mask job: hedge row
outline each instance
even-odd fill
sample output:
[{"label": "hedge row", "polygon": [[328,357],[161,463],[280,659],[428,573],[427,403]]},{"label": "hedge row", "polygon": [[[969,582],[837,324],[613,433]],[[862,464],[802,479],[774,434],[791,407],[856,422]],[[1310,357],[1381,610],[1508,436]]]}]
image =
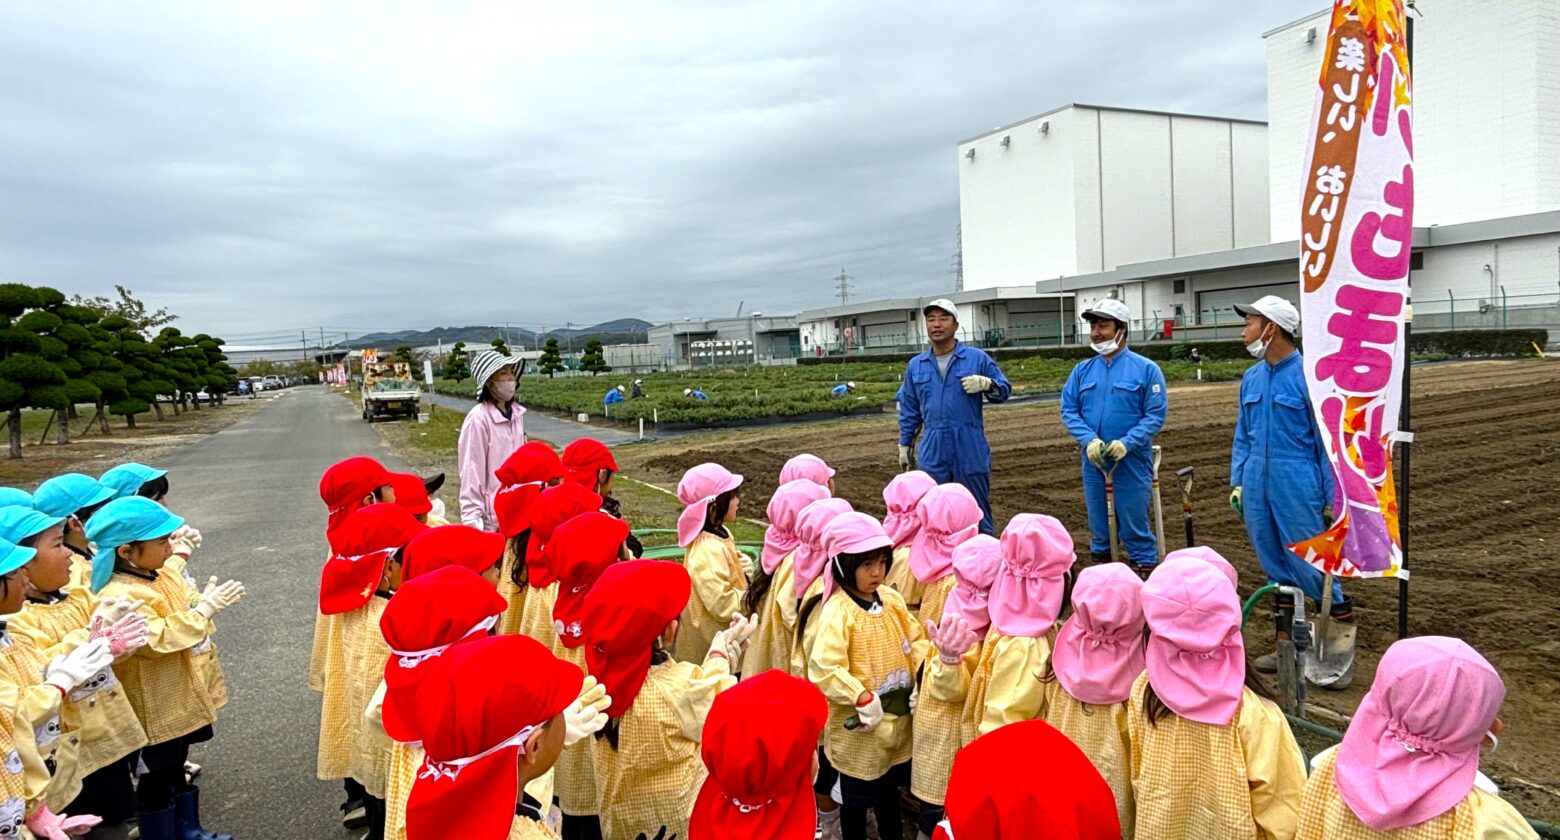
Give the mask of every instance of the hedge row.
[{"label": "hedge row", "polygon": [[[1546,346],[1548,333],[1541,329],[1519,330],[1469,330],[1413,333],[1411,340],[1410,354],[1443,354],[1462,357],[1527,355],[1533,352],[1532,345]],[[1192,343],[1184,342],[1152,342],[1132,343],[1131,349],[1154,361],[1185,360],[1194,345],[1205,360],[1220,359],[1237,360],[1250,358],[1243,343],[1237,340]],[[1087,345],[1044,348],[996,348],[986,350],[997,360],[1039,357],[1068,360],[1081,360],[1093,356],[1094,352]],[[850,363],[906,364],[915,354],[907,353],[848,356]],[[842,358],[838,356],[799,358],[799,365],[839,364]]]}]

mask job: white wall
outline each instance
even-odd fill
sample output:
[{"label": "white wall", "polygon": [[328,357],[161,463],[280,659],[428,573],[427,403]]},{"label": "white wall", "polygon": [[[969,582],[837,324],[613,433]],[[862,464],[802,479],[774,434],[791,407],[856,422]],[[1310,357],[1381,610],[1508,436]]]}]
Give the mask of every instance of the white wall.
[{"label": "white wall", "polygon": [[[1415,225],[1427,226],[1527,214],[1560,208],[1560,3],[1550,0],[1420,0],[1414,35],[1416,192]],[[1268,71],[1269,170],[1272,242],[1298,238],[1301,169],[1327,31],[1325,13],[1271,33],[1266,40]],[[1304,35],[1311,26],[1317,27],[1316,43],[1306,44]]]},{"label": "white wall", "polygon": [[[1076,266],[1071,140],[1074,118],[1069,110],[1033,120],[959,146],[956,162],[959,174],[964,276],[966,289],[1031,284],[1038,280],[1073,274]],[[1048,121],[1050,126],[1043,135],[1038,128]],[[972,161],[965,156],[972,149],[976,155]]]}]

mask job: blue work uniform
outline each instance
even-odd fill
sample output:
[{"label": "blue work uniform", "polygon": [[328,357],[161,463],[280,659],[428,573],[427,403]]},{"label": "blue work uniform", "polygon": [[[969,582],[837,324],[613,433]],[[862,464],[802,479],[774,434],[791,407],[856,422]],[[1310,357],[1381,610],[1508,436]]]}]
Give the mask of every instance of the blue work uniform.
[{"label": "blue work uniform", "polygon": [[1165,379],[1157,364],[1125,348],[1112,358],[1098,355],[1076,365],[1063,388],[1060,415],[1067,430],[1085,450],[1081,455],[1081,468],[1091,537],[1090,552],[1098,556],[1111,553],[1105,473],[1088,460],[1086,446],[1097,438],[1105,443],[1120,440],[1129,450],[1112,475],[1118,536],[1132,564],[1148,567],[1158,562],[1157,542],[1150,526],[1153,481],[1152,448],[1155,437],[1166,421],[1168,402]]},{"label": "blue work uniform", "polygon": [[[916,458],[918,467],[940,483],[957,482],[969,489],[982,508],[981,532],[995,534],[989,499],[990,452],[983,426],[983,404],[987,401],[998,403],[1008,400],[1012,387],[994,360],[984,351],[956,341],[945,377],[939,372],[936,358],[930,349],[911,358],[896,398],[899,404],[900,445],[909,445],[920,435]],[[983,394],[965,394],[961,382],[964,377],[978,374],[992,379],[992,388]]]},{"label": "blue work uniform", "polygon": [[[1287,547],[1320,534],[1328,527],[1322,512],[1334,494],[1334,479],[1312,410],[1300,351],[1295,351],[1275,365],[1262,362],[1245,371],[1239,393],[1240,406],[1232,448],[1230,485],[1242,488],[1243,516],[1247,533],[1261,565],[1271,582],[1301,587],[1310,598],[1320,604],[1324,574]],[[1342,589],[1335,578],[1332,600],[1342,600]]]},{"label": "blue work uniform", "polygon": [[624,397],[622,393],[615,388],[613,388],[606,393],[603,399],[603,405],[617,404],[624,402]]},{"label": "blue work uniform", "polygon": [[689,396],[693,399],[703,401],[708,399],[705,393],[695,388]]},{"label": "blue work uniform", "polygon": [[843,397],[849,395],[849,390],[848,386],[844,384],[840,384],[831,388],[831,396],[836,397]]}]

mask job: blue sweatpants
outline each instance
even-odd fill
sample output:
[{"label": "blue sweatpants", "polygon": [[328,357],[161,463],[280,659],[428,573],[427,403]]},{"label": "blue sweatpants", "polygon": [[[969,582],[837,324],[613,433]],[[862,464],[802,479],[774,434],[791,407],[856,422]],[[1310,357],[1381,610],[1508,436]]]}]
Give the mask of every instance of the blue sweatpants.
[{"label": "blue sweatpants", "polygon": [[[1150,526],[1150,508],[1152,501],[1152,456],[1146,452],[1131,452],[1113,472],[1114,498],[1119,538],[1131,563],[1142,566],[1152,566],[1158,562],[1157,542]],[[1090,552],[1105,555],[1110,553],[1109,524],[1105,484],[1105,474],[1084,456],[1080,461],[1091,537]]]}]

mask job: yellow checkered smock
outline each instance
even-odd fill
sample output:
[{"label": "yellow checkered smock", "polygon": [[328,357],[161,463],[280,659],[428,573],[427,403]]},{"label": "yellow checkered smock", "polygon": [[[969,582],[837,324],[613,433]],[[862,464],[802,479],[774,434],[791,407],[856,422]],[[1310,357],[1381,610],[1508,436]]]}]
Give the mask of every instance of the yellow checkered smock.
[{"label": "yellow checkered smock", "polygon": [[[571,816],[588,816],[596,814],[597,799],[591,762],[591,752],[583,742],[564,749],[553,769],[553,784],[562,812]],[[552,613],[558,594],[560,584],[556,581],[540,589],[530,589],[525,599],[518,631],[546,645],[554,655],[587,671],[584,659],[584,647],[568,648],[561,643],[554,628]]]},{"label": "yellow checkered smock", "polygon": [[191,608],[192,592],[181,574],[163,567],[152,580],[116,571],[98,594],[100,598],[126,598],[145,602],[138,612],[148,620],[148,644],[114,662],[114,670],[142,724],[149,744],[163,743],[216,722],[216,710],[209,691],[206,676],[191,652],[208,639],[212,626],[203,615]]},{"label": "yellow checkered smock", "polygon": [[505,635],[518,634],[529,585],[518,585],[513,582],[513,575],[518,558],[514,546],[515,540],[506,540],[497,587],[498,593],[505,598],[508,605],[504,613],[500,617],[496,626],[496,633]]},{"label": "yellow checkered smock", "polygon": [[1336,748],[1330,748],[1314,758],[1314,771],[1306,783],[1302,798],[1298,840],[1494,840],[1498,838],[1513,840],[1537,840],[1538,835],[1516,809],[1496,794],[1475,788],[1451,810],[1425,822],[1387,832],[1377,832],[1361,823],[1338,794],[1335,781]]},{"label": "yellow checkered smock", "polygon": [[[347,630],[342,637],[346,659],[345,691],[349,709],[355,709],[360,719],[372,703],[383,679],[385,665],[390,655],[390,649],[380,630],[379,621],[390,599],[376,594],[363,609],[364,613],[362,622],[343,626]],[[348,775],[360,783],[372,797],[385,798],[392,742],[384,732],[381,725],[370,725],[365,721],[358,726],[349,754]]]},{"label": "yellow checkered smock", "polygon": [[1131,776],[1136,813],[1135,834],[1144,840],[1205,840],[1209,838],[1236,840],[1292,840],[1297,829],[1305,772],[1301,752],[1279,707],[1244,688],[1240,708],[1231,723],[1218,726],[1189,721],[1172,713],[1151,726],[1142,711],[1147,679],[1146,673],[1136,680],[1127,710]]},{"label": "yellow checkered smock", "polygon": [[[807,660],[817,637],[819,621],[824,605],[820,603],[813,607],[812,611],[808,617],[799,642],[793,646],[790,671],[791,675],[803,679],[807,679]],[[801,614],[807,604],[817,597],[821,595],[824,577],[821,575],[808,586],[803,596],[798,602],[798,623],[802,620]]]},{"label": "yellow checkered smock", "polygon": [[559,840],[559,835],[544,824],[525,817],[516,817],[508,834],[506,840]]},{"label": "yellow checkered smock", "polygon": [[552,615],[559,589],[559,583],[556,581],[542,588],[529,587],[522,606],[521,617],[516,627],[516,633],[529,636],[545,645],[552,646],[556,639]]},{"label": "yellow checkered smock", "polygon": [[[27,800],[26,771],[15,743],[13,733],[9,727],[0,727],[0,828],[15,830],[16,836],[25,837],[32,836],[21,829],[21,821],[29,806]],[[0,682],[0,703],[13,703],[16,699],[15,687]]]},{"label": "yellow checkered smock", "polygon": [[[214,708],[219,710],[227,706],[228,698],[226,685],[213,637],[217,630],[216,623],[212,620],[206,641],[192,650],[192,658],[196,667],[202,675]],[[190,608],[198,603],[200,588],[188,569],[188,559],[175,554],[167,560],[166,567],[181,575],[186,582]]]},{"label": "yellow checkered smock", "polygon": [[798,603],[794,596],[794,552],[785,555],[776,567],[771,579],[770,587],[761,601],[756,612],[758,626],[742,659],[740,672],[746,679],[773,668],[789,671],[794,646]]},{"label": "yellow checkered smock", "polygon": [[882,585],[893,589],[901,594],[909,610],[913,613],[918,613],[922,601],[923,587],[921,583],[915,576],[910,566],[910,548],[909,545],[894,549],[890,568]]},{"label": "yellow checkered smock", "polygon": [[957,583],[956,579],[951,573],[930,583],[924,584],[922,590],[920,606],[916,614],[923,627],[926,620],[935,623],[940,622],[946,601]]},{"label": "yellow checkered smock", "polygon": [[877,595],[881,602],[865,610],[845,591],[836,589],[814,619],[818,628],[808,659],[808,679],[821,689],[829,703],[829,718],[823,738],[826,755],[837,770],[859,780],[875,780],[911,758],[912,720],[890,714],[871,732],[845,730],[843,723],[856,712],[856,699],[867,690],[879,694],[908,687],[930,650],[930,643],[896,591],[880,586]]},{"label": "yellow checkered smock", "polygon": [[666,837],[688,838],[688,818],[707,772],[701,758],[699,746],[705,718],[716,696],[736,683],[723,656],[712,657],[701,666],[675,660],[651,666],[639,695],[619,719],[618,749],[614,749],[605,737],[590,738],[596,784],[601,796],[600,819],[604,838],[633,840],[640,832],[654,838],[662,825],[667,827]]},{"label": "yellow checkered smock", "polygon": [[15,746],[19,756],[29,812],[40,803],[47,803],[53,810],[61,809],[80,793],[81,777],[77,754],[80,741],[80,731],[66,728],[62,713],[62,696],[57,688],[43,682],[44,670],[49,660],[29,639],[12,637],[6,630],[0,630],[0,707],[9,715]]},{"label": "yellow checkered smock", "polygon": [[[386,811],[385,836],[389,840],[406,840],[405,822],[406,808],[410,793],[422,764],[425,754],[423,748],[392,742],[385,794]],[[541,803],[550,803],[553,795],[553,774],[551,770],[525,786],[525,792]],[[367,716],[370,722],[380,721],[377,711],[371,708]]]},{"label": "yellow checkered smock", "polygon": [[687,549],[683,563],[691,578],[692,594],[683,612],[673,658],[686,662],[703,662],[716,633],[728,628],[741,608],[748,584],[742,555],[730,536],[723,537],[704,531],[697,536]]},{"label": "yellow checkered smock", "polygon": [[[922,692],[913,719],[913,761],[911,767],[911,792],[930,804],[942,804],[950,773],[953,756],[964,743],[959,722],[964,703],[940,699]],[[903,563],[906,573],[915,584],[920,600],[917,621],[923,628],[925,621],[940,622],[947,598],[957,582],[954,576],[949,574],[923,587],[909,570],[908,547],[896,551],[895,564],[900,562],[899,552],[904,552]]]},{"label": "yellow checkered smock", "polygon": [[1075,743],[1090,759],[1110,787],[1115,797],[1119,820],[1124,840],[1133,840],[1135,815],[1129,767],[1130,744],[1127,732],[1127,702],[1105,705],[1089,705],[1072,697],[1055,679],[1044,684],[1043,719]]},{"label": "yellow checkered smock", "polygon": [[[125,692],[110,667],[104,675],[105,682],[94,690],[80,688],[67,698],[62,713],[66,727],[81,733],[77,759],[83,777],[125,757],[147,744],[146,735]],[[65,653],[88,641],[87,625],[94,607],[85,588],[66,588],[63,599],[54,603],[28,602],[21,611],[9,617],[8,628],[19,638],[26,638],[43,651],[46,658]]]},{"label": "yellow checkered smock", "polygon": [[323,617],[323,623],[316,626],[325,633],[321,659],[325,667],[321,675],[322,700],[317,759],[317,777],[322,781],[349,778],[352,748],[362,724],[362,707],[354,708],[348,691],[349,673],[347,658],[346,637],[358,636],[367,619],[367,606],[347,612]]}]

